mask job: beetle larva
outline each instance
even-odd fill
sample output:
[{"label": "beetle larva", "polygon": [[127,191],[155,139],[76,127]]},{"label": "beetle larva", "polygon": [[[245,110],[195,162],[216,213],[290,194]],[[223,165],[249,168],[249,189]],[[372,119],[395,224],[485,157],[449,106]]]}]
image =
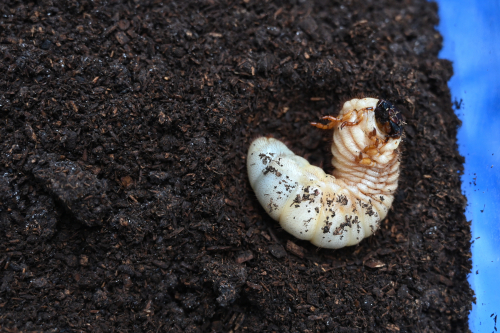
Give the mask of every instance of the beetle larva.
[{"label": "beetle larva", "polygon": [[300,239],[311,241],[314,245],[325,248],[338,248],[358,244],[362,239],[371,235],[377,230],[381,221],[386,216],[393,201],[399,175],[399,155],[397,149],[400,143],[404,123],[400,112],[389,102],[372,98],[352,99],[345,103],[338,117],[325,116],[331,122],[327,125],[312,123],[313,126],[323,129],[335,128],[331,150],[333,154],[332,163],[334,167],[333,175],[328,175],[320,168],[309,164],[307,160],[296,155],[279,140],[262,137],[253,141],[248,152],[247,166],[250,183],[259,201],[271,217],[279,222],[285,230]]}]

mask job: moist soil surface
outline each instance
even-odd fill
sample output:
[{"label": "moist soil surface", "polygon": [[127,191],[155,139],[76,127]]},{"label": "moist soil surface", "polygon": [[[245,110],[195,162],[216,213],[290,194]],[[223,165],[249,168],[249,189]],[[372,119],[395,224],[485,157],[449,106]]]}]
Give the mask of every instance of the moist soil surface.
[{"label": "moist soil surface", "polygon": [[[474,295],[465,277],[470,271],[470,227],[463,214],[466,201],[459,188],[464,159],[457,153],[456,132],[459,125],[446,83],[452,74],[451,62],[437,58],[443,39],[434,27],[438,24],[437,5],[426,0],[388,1],[254,1],[149,1],[59,0],[21,1],[5,0],[0,5],[0,147],[0,327],[1,331],[101,332],[465,332]],[[328,114],[335,115],[346,99],[363,96],[380,97],[391,101],[403,112],[407,123],[401,151],[402,171],[393,207],[375,235],[355,246],[337,250],[319,249],[284,232],[259,204],[247,180],[246,155],[250,142],[258,136],[272,136],[285,142],[296,153],[331,172],[331,132],[314,128],[308,123]]]}]

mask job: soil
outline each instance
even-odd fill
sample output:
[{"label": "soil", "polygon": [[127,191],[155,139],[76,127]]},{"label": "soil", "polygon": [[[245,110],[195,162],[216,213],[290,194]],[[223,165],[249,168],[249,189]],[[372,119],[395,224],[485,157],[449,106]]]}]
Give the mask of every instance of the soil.
[{"label": "soil", "polygon": [[[467,332],[473,293],[466,278],[471,269],[470,226],[463,215],[466,201],[459,188],[464,159],[457,152],[456,133],[459,122],[453,110],[447,83],[452,74],[451,62],[437,58],[443,39],[437,31],[437,4],[424,0],[388,1],[228,0],[171,1],[57,0],[22,1],[6,0],[0,4],[0,148],[0,331],[96,332]],[[331,132],[315,129],[308,123],[338,111],[344,101],[354,96],[378,96],[394,102],[406,118],[401,177],[394,205],[377,233],[357,246],[336,250],[319,249],[284,232],[261,208],[247,180],[246,153],[252,139],[262,135],[275,136],[314,164],[331,171]]]}]

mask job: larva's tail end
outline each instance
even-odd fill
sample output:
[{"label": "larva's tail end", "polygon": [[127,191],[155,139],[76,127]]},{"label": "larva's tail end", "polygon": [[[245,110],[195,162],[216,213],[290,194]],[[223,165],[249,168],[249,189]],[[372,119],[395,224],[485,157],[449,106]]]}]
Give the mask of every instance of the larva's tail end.
[{"label": "larva's tail end", "polygon": [[253,141],[250,145],[247,157],[247,170],[252,188],[256,180],[270,162],[279,156],[294,155],[292,151],[286,147],[286,145],[277,139],[265,137],[259,137]]},{"label": "larva's tail end", "polygon": [[264,153],[264,154],[268,153],[273,154],[280,155],[284,153],[289,153],[291,152],[286,146],[283,142],[272,137],[259,137],[250,144],[248,156],[249,155],[254,152],[259,152],[260,154]]}]

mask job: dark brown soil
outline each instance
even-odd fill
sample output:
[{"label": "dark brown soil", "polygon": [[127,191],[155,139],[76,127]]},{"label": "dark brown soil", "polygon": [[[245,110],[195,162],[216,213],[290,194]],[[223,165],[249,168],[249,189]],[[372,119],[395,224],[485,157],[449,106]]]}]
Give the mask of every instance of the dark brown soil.
[{"label": "dark brown soil", "polygon": [[[20,330],[117,332],[158,331],[193,332],[465,332],[473,295],[465,276],[471,270],[469,225],[464,216],[465,199],[459,190],[463,159],[457,152],[456,131],[459,122],[452,109],[447,81],[452,74],[451,62],[436,58],[443,39],[434,28],[438,22],[436,4],[425,0],[347,1],[255,1],[172,1],[56,0],[24,1],[5,0],[0,5],[0,331]],[[335,113],[346,99],[359,95],[378,96],[391,100],[402,110],[407,120],[400,184],[392,210],[377,233],[357,246],[335,251],[320,249],[287,234],[261,208],[247,181],[245,157],[251,139],[268,134],[285,141],[296,153],[331,171],[329,144],[332,135],[309,126],[322,115]]]}]

